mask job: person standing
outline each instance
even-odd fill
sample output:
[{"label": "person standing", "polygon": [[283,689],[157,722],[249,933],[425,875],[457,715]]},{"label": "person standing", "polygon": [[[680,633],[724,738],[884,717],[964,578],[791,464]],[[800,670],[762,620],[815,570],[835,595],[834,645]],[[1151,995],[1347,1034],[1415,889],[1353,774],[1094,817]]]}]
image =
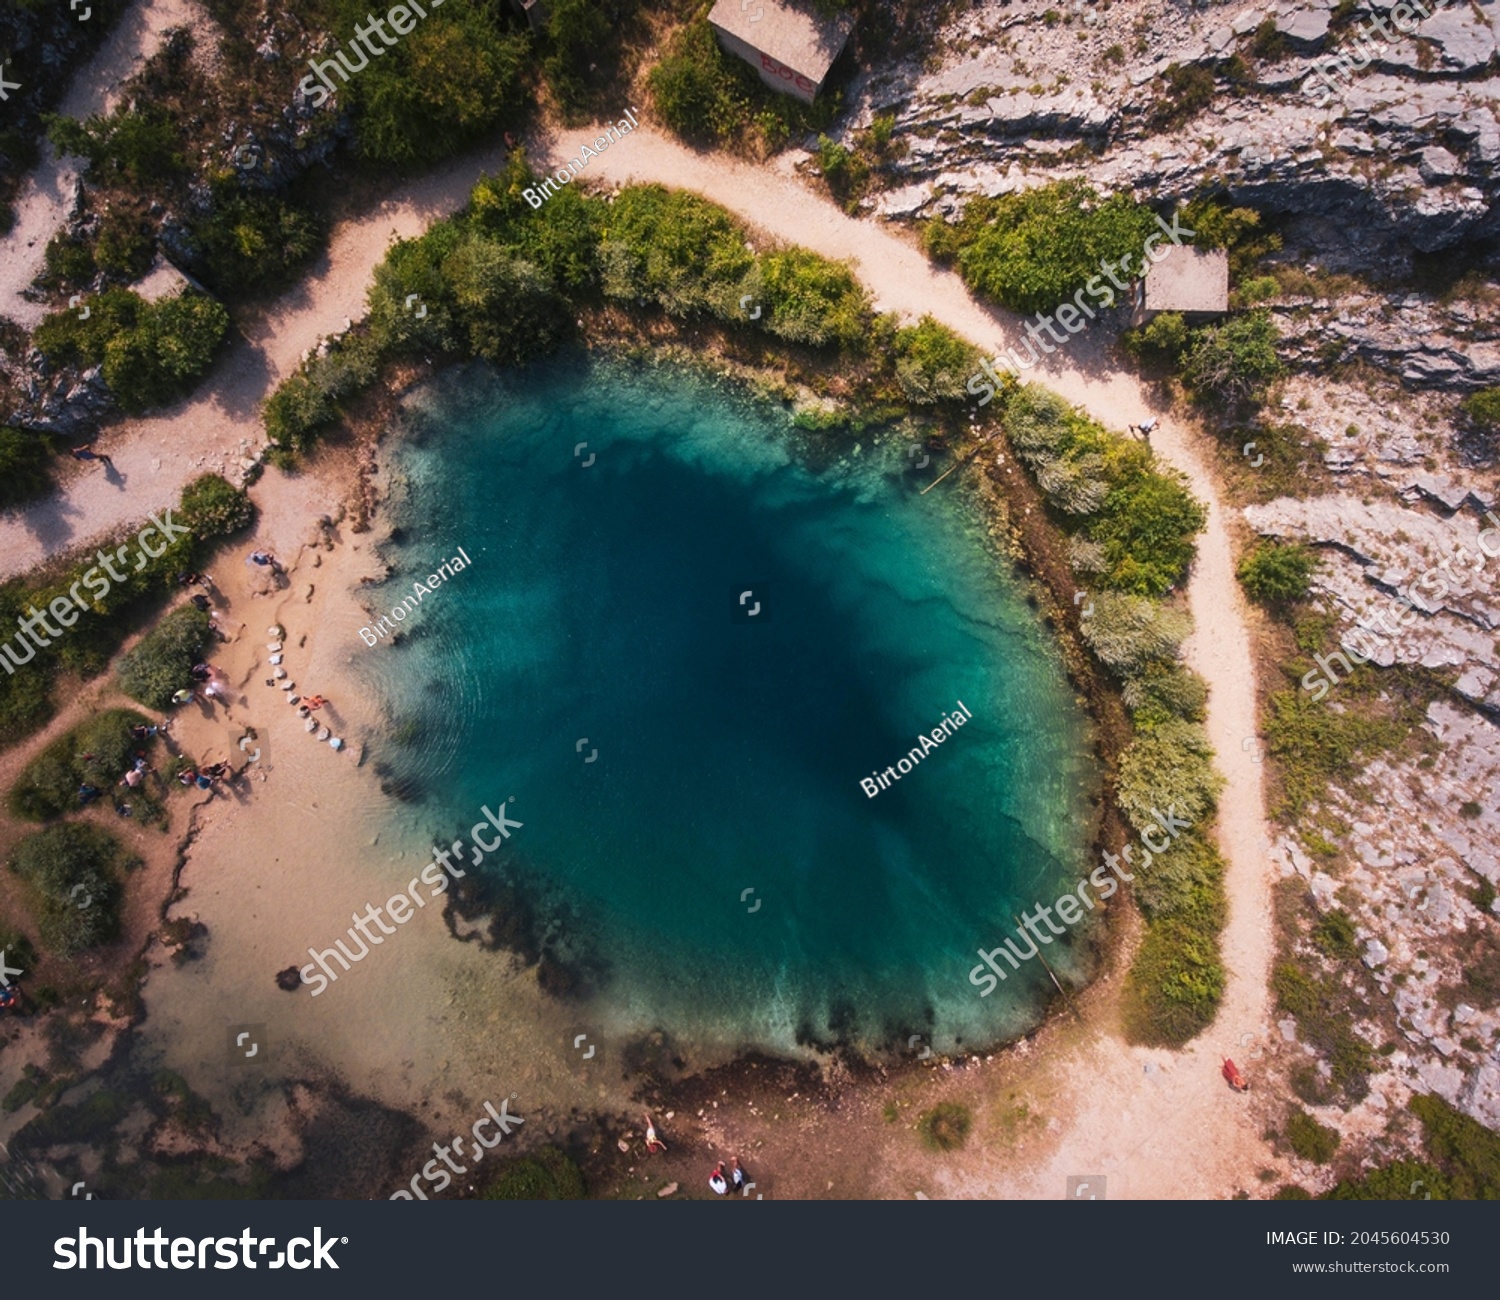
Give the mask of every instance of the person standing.
[{"label": "person standing", "polygon": [[724,1163],[721,1159],[716,1164],[709,1178],[709,1185],[716,1195],[721,1197],[726,1195],[728,1191],[728,1185],[724,1171]]}]

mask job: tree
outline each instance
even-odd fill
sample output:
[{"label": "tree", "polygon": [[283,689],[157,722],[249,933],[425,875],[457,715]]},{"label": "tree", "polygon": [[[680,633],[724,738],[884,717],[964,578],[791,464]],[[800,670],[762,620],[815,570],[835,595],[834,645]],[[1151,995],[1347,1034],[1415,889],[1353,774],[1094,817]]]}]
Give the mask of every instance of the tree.
[{"label": "tree", "polygon": [[797,247],[764,254],[759,261],[769,332],[787,340],[821,347],[836,343],[848,346],[857,345],[864,337],[870,325],[869,297],[848,267]]},{"label": "tree", "polygon": [[1154,660],[1175,660],[1181,642],[1191,630],[1191,621],[1186,614],[1141,596],[1105,592],[1093,597],[1093,614],[1082,621],[1081,630],[1084,639],[1103,664],[1121,676],[1132,676]]},{"label": "tree", "polygon": [[199,375],[207,369],[229,326],[229,316],[222,303],[191,288],[179,295],[142,307],[135,329],[117,334],[105,344],[102,375],[124,411],[135,415],[153,406],[163,404],[190,391]]},{"label": "tree", "polygon": [[1195,331],[1186,351],[1183,373],[1184,380],[1202,399],[1215,400],[1229,406],[1263,402],[1267,387],[1284,371],[1276,347],[1280,335],[1269,311],[1258,309],[1232,318],[1222,324]]}]

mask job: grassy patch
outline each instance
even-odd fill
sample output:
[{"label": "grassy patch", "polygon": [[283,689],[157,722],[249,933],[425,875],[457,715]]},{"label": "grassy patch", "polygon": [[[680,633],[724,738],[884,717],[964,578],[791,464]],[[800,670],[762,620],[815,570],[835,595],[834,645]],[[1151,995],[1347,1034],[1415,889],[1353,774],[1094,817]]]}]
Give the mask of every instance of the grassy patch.
[{"label": "grassy patch", "polygon": [[148,725],[146,717],[132,710],[114,709],[95,715],[52,742],[23,769],[7,796],[7,806],[12,815],[27,821],[48,821],[80,807],[79,788],[87,783],[107,794],[133,764],[138,751],[147,751],[155,742],[149,739],[137,740],[131,735],[132,727]]},{"label": "grassy patch", "polygon": [[14,849],[8,866],[28,886],[29,904],[44,948],[64,956],[110,941],[117,932],[122,889],[117,868],[126,864],[123,848],[113,835],[84,823],[62,823],[25,837]]},{"label": "grassy patch", "polygon": [[1335,1129],[1321,1124],[1308,1113],[1300,1109],[1294,1109],[1289,1115],[1286,1125],[1286,1136],[1289,1144],[1297,1157],[1323,1165],[1332,1159],[1342,1141],[1340,1135]]},{"label": "grassy patch", "polygon": [[586,1189],[582,1172],[562,1151],[554,1147],[544,1147],[535,1153],[507,1163],[483,1194],[484,1199],[507,1200],[578,1200],[584,1198]]},{"label": "grassy patch", "polygon": [[942,1102],[922,1114],[917,1121],[917,1131],[923,1143],[929,1150],[946,1152],[956,1150],[965,1145],[972,1123],[971,1113],[965,1105],[952,1102]]}]

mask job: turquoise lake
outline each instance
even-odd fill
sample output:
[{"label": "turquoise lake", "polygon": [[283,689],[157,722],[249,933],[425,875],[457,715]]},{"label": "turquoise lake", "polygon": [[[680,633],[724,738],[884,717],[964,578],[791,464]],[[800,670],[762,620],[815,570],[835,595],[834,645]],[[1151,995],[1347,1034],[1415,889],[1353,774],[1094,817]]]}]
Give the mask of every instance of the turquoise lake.
[{"label": "turquoise lake", "polygon": [[[592,972],[578,1020],[619,1034],[662,1028],[684,1042],[784,1050],[813,1040],[904,1051],[913,1033],[940,1050],[986,1045],[1034,1024],[1051,984],[1037,961],[985,999],[968,979],[977,948],[998,946],[1019,911],[1054,898],[1078,879],[1092,834],[1097,775],[1088,720],[1069,687],[1057,649],[1006,563],[989,546],[960,474],[920,497],[939,466],[913,471],[908,439],[803,434],[783,409],[692,371],[568,355],[504,376],[476,366],[447,374],[409,401],[405,430],[384,449],[395,535],[381,550],[396,572],[367,598],[378,615],[462,547],[473,561],[405,620],[403,643],[360,648],[357,662],[403,727],[378,757],[423,794],[435,837],[513,795],[508,815],[521,823],[498,866],[542,889],[563,948]],[[859,780],[896,763],[963,701],[973,718],[898,782],[871,799]],[[1058,941],[1046,954],[1056,968],[1079,971],[1084,958]]]}]

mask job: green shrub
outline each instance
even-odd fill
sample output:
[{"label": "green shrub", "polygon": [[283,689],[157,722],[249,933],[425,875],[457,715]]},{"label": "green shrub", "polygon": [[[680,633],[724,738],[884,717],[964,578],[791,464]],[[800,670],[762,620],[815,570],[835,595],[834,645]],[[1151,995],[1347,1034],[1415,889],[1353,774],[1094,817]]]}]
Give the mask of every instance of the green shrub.
[{"label": "green shrub", "polygon": [[946,1152],[958,1149],[965,1145],[972,1123],[972,1118],[968,1107],[956,1102],[941,1102],[920,1116],[917,1123],[917,1130],[923,1143],[929,1150]]},{"label": "green shrub", "polygon": [[868,294],[847,266],[800,248],[788,248],[764,254],[759,260],[760,286],[768,319],[764,323],[770,332],[786,340],[820,347],[835,344],[853,348],[863,340],[871,325]]},{"label": "green shrub", "polygon": [[59,152],[86,158],[90,177],[105,183],[124,182],[136,189],[153,189],[186,174],[189,165],[179,147],[183,133],[168,110],[155,104],[141,109],[117,112],[107,117],[93,116],[82,122],[59,116],[47,118],[50,138]]},{"label": "green shrub", "polygon": [[468,231],[444,260],[442,269],[471,352],[496,364],[517,364],[555,349],[569,336],[572,321],[568,306],[545,273],[476,231]]},{"label": "green shrub", "polygon": [[709,312],[723,319],[744,319],[737,301],[754,262],[740,227],[724,209],[692,194],[655,185],[626,187],[607,211],[600,252],[603,288],[607,297],[649,300],[677,318]]},{"label": "green shrub", "polygon": [[155,239],[151,225],[126,204],[113,205],[103,214],[94,250],[94,256],[99,269],[135,280],[145,275],[151,268],[155,259]]},{"label": "green shrub", "polygon": [[1315,945],[1330,957],[1345,961],[1354,961],[1359,955],[1355,923],[1347,913],[1340,909],[1335,908],[1324,914],[1313,928],[1311,937]]},{"label": "green shrub", "polygon": [[0,426],[0,508],[9,508],[49,495],[53,489],[51,442],[46,435]]},{"label": "green shrub", "polygon": [[294,282],[323,248],[326,231],[320,217],[275,195],[237,189],[231,179],[214,184],[209,211],[191,224],[189,233],[198,258],[197,268],[204,282],[217,292],[231,296],[265,296]]},{"label": "green shrub", "polygon": [[127,414],[138,414],[151,407],[164,404],[190,392],[199,376],[207,370],[229,326],[229,316],[222,303],[190,288],[179,295],[142,307],[136,327],[109,340],[104,349],[103,377]]},{"label": "green shrub", "polygon": [[78,788],[87,781],[106,794],[132,765],[137,750],[146,747],[132,738],[130,727],[147,724],[147,719],[131,709],[111,709],[88,719],[49,744],[24,767],[7,795],[7,808],[16,818],[32,821],[47,821],[79,808]]},{"label": "green shrub", "polygon": [[73,237],[65,230],[61,230],[50,239],[45,249],[43,282],[51,287],[60,288],[81,287],[91,281],[97,272],[93,251],[87,242]]},{"label": "green shrub", "polygon": [[1169,918],[1149,924],[1126,979],[1123,1006],[1126,1032],[1131,1042],[1152,1046],[1181,1047],[1211,1024],[1222,996],[1225,979],[1214,935],[1199,929],[1185,919]]},{"label": "green shrub", "polygon": [[1278,1009],[1296,1018],[1300,1038],[1323,1053],[1330,1066],[1332,1082],[1348,1099],[1361,1100],[1368,1092],[1367,1078],[1372,1062],[1370,1047],[1354,1032],[1354,1015],[1349,994],[1336,977],[1308,973],[1292,961],[1284,961],[1273,970],[1272,985]]},{"label": "green shrub", "polygon": [[120,662],[118,673],[121,690],[149,708],[162,710],[172,706],[172,696],[179,690],[192,687],[191,667],[198,662],[209,635],[209,615],[188,603],[175,609],[159,622]]},{"label": "green shrub", "polygon": [[1156,661],[1146,665],[1139,674],[1131,677],[1125,682],[1122,693],[1124,701],[1131,710],[1136,728],[1146,731],[1173,716],[1191,721],[1203,721],[1208,689],[1202,678],[1178,664]]},{"label": "green shrub", "polygon": [[1492,433],[1500,429],[1500,387],[1494,387],[1470,395],[1463,401],[1463,410],[1472,424],[1482,432]]},{"label": "green shrub", "polygon": [[1138,443],[1118,444],[1109,459],[1110,489],[1097,516],[1085,525],[1090,538],[1104,547],[1107,565],[1100,584],[1139,595],[1162,596],[1184,580],[1196,550],[1194,538],[1207,524],[1207,509],[1192,496],[1184,476],[1174,469],[1157,470],[1148,449]]},{"label": "green shrub", "polygon": [[296,453],[306,450],[319,434],[338,421],[341,401],[362,391],[377,376],[379,363],[374,332],[366,334],[351,333],[331,342],[325,354],[309,358],[275,390],[265,403],[262,416],[269,439],[283,452]]},{"label": "green shrub", "polygon": [[[433,10],[412,32],[340,87],[339,96],[352,109],[358,152],[370,161],[408,166],[445,158],[478,141],[502,124],[517,122],[527,103],[530,39],[526,33],[511,30],[503,6],[471,4]],[[344,5],[341,32],[365,20],[365,6],[352,2]]]},{"label": "green shrub", "polygon": [[1242,558],[1237,568],[1238,579],[1252,599],[1269,606],[1283,606],[1302,599],[1307,595],[1309,584],[1319,565],[1318,555],[1303,544],[1263,541]]},{"label": "green shrub", "polygon": [[1200,828],[1213,814],[1224,779],[1212,769],[1213,749],[1201,724],[1173,718],[1146,732],[1138,733],[1120,755],[1117,800],[1123,812],[1138,830],[1154,825],[1153,809],[1176,809],[1177,815]]},{"label": "green shrub", "polygon": [[1373,1200],[1390,1201],[1451,1199],[1451,1183],[1438,1168],[1426,1163],[1408,1160],[1396,1160],[1385,1166],[1373,1169],[1361,1178],[1341,1180],[1324,1198],[1330,1200]]},{"label": "green shrub", "polygon": [[572,112],[581,108],[589,98],[590,81],[599,81],[598,73],[592,70],[595,64],[605,61],[605,52],[611,48],[612,34],[610,22],[598,0],[548,0],[546,30],[552,49],[543,62],[543,69],[550,85],[564,108]]},{"label": "green shrub", "polygon": [[1165,366],[1176,366],[1188,342],[1189,332],[1182,314],[1174,312],[1161,312],[1144,326],[1127,331],[1121,340],[1128,352],[1144,363]]},{"label": "green shrub", "polygon": [[184,488],[179,503],[180,522],[191,530],[196,537],[207,538],[227,537],[247,527],[254,517],[254,507],[247,494],[216,474],[204,474],[195,479]]},{"label": "green shrub", "polygon": [[10,860],[11,869],[28,885],[33,912],[44,947],[64,957],[106,941],[117,933],[119,908],[122,892],[116,868],[122,858],[121,846],[111,834],[85,823],[75,822],[57,825],[31,834],[17,844]]},{"label": "green shrub", "polygon": [[508,1162],[483,1194],[484,1199],[505,1200],[579,1200],[584,1198],[586,1189],[581,1171],[561,1150],[548,1146],[530,1155]]},{"label": "green shrub", "polygon": [[1276,348],[1279,336],[1275,321],[1267,310],[1256,310],[1232,317],[1222,324],[1195,330],[1185,356],[1182,378],[1198,397],[1231,405],[1263,402],[1268,386],[1284,372]]},{"label": "green shrub", "polygon": [[84,368],[102,364],[104,378],[123,410],[133,415],[186,394],[208,366],[229,325],[228,314],[218,301],[193,289],[151,304],[129,290],[111,289],[89,299],[90,315],[85,321],[73,309],[52,313],[38,325],[32,340],[50,362]]},{"label": "green shrub", "polygon": [[[18,967],[23,971],[34,968],[38,959],[35,948],[24,933],[4,919],[0,919],[0,953],[4,953],[5,963],[13,967]],[[4,1106],[7,1112],[15,1110],[19,1106]]]},{"label": "green shrub", "polygon": [[1323,1165],[1332,1159],[1340,1144],[1341,1137],[1337,1130],[1323,1125],[1306,1112],[1299,1108],[1291,1111],[1286,1124],[1286,1136],[1293,1151],[1299,1158]]},{"label": "green shrub", "polygon": [[1093,614],[1081,622],[1082,636],[1093,652],[1105,666],[1121,677],[1136,675],[1153,662],[1175,660],[1181,643],[1191,630],[1191,620],[1186,614],[1145,597],[1105,592],[1093,598]]},{"label": "green shrub", "polygon": [[979,352],[929,315],[924,315],[917,324],[897,331],[894,342],[897,379],[907,399],[920,404],[965,400],[967,380],[978,368]]},{"label": "green shrub", "polygon": [[1225,863],[1217,848],[1201,835],[1181,834],[1170,846],[1167,853],[1154,855],[1149,866],[1135,869],[1134,895],[1148,919],[1153,921],[1176,916],[1191,925],[1195,932],[1211,935],[1219,933],[1227,917],[1227,903],[1223,888]]},{"label": "green shrub", "polygon": [[1418,1095],[1411,1098],[1408,1106],[1420,1120],[1429,1154],[1442,1165],[1451,1180],[1451,1199],[1500,1201],[1500,1135],[1459,1111],[1437,1095]]},{"label": "green shrub", "polygon": [[[1103,199],[1084,181],[1073,179],[993,199],[971,198],[958,223],[950,227],[940,219],[929,223],[924,234],[928,251],[942,262],[956,260],[964,280],[978,292],[1021,312],[1047,311],[1073,298],[1092,279],[1105,286],[1099,274],[1100,263],[1127,255],[1138,260],[1145,237],[1156,227],[1151,211],[1121,194]],[[1101,294],[1094,300],[1111,306],[1116,292],[1109,286],[1107,302]]]},{"label": "green shrub", "polygon": [[1209,105],[1212,101],[1215,85],[1215,77],[1212,70],[1199,64],[1180,65],[1174,62],[1161,73],[1159,97],[1150,116],[1151,127],[1158,130],[1168,129],[1185,123]]},{"label": "green shrub", "polygon": [[646,78],[657,113],[670,130],[687,140],[721,144],[735,134],[746,120],[750,108],[728,58],[720,48],[707,19],[699,19],[674,33],[666,53]]},{"label": "green shrub", "polygon": [[502,173],[482,177],[472,191],[466,221],[544,271],[562,289],[574,291],[595,286],[599,277],[598,245],[609,206],[574,183],[564,187],[536,211],[524,197],[523,189],[535,186],[536,179],[521,149],[512,152]]}]

